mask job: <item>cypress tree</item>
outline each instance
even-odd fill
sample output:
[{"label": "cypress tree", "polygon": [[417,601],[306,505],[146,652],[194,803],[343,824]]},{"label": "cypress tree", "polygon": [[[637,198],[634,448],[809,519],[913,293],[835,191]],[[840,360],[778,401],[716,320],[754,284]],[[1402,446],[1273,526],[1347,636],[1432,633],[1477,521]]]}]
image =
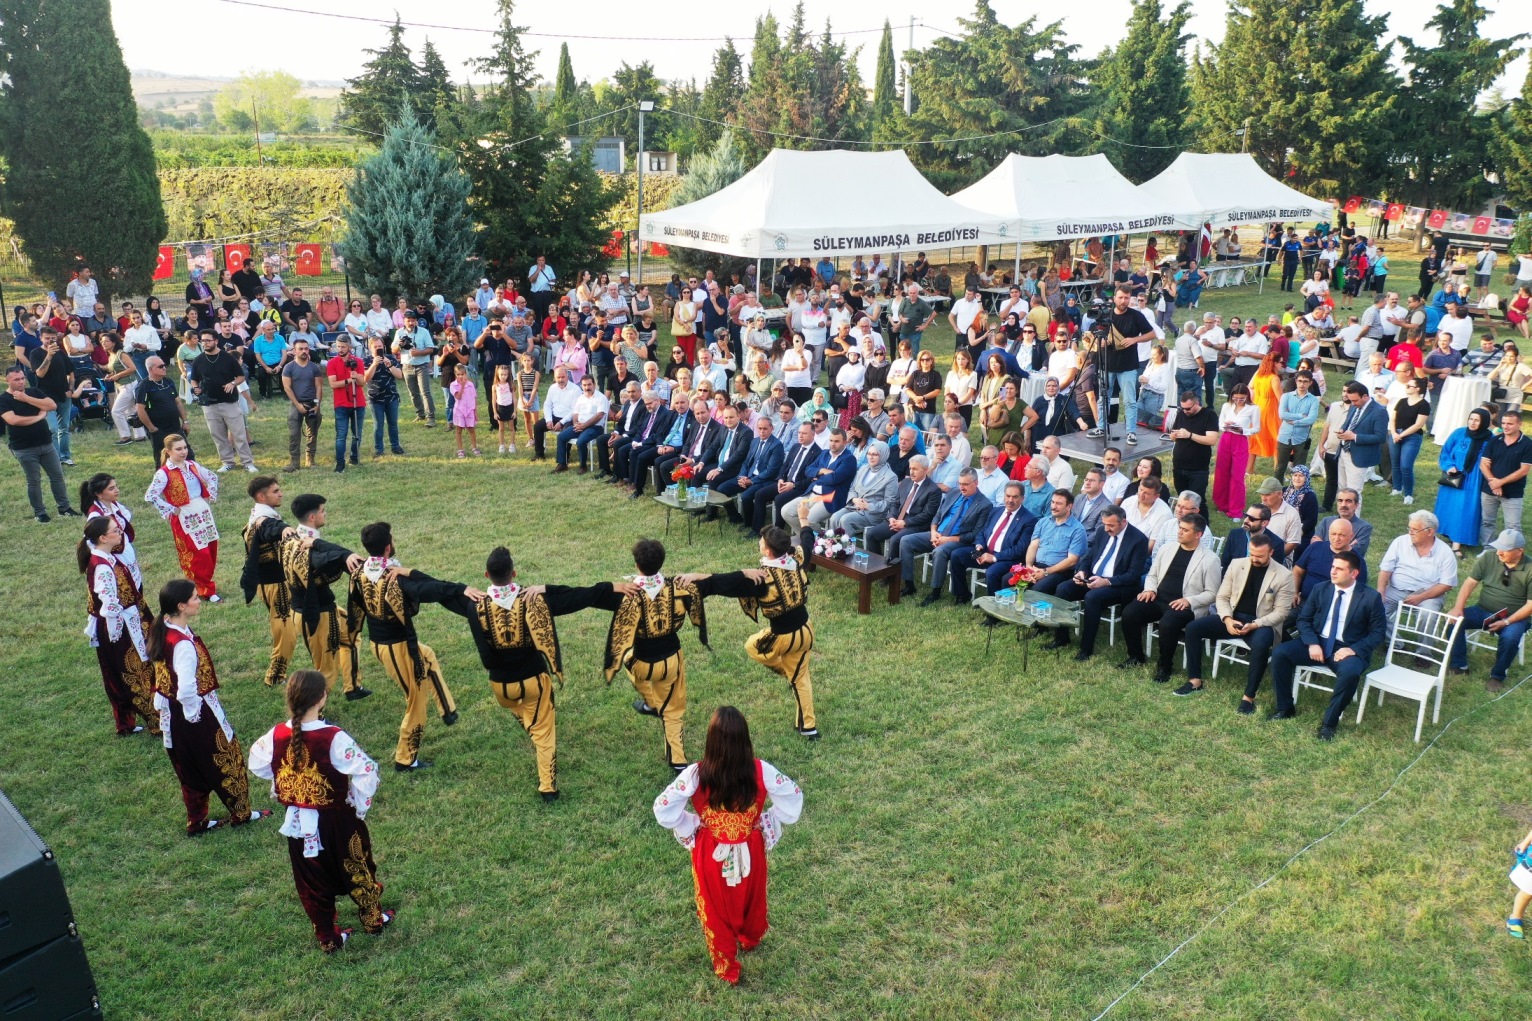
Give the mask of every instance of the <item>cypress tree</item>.
[{"label": "cypress tree", "polygon": [[1092,83],[1100,94],[1095,126],[1099,133],[1124,145],[1102,140],[1102,145],[1126,177],[1138,184],[1150,179],[1168,166],[1190,138],[1185,119],[1190,97],[1186,74],[1185,47],[1190,37],[1184,32],[1190,14],[1190,3],[1184,0],[1166,15],[1159,0],[1136,0],[1123,41],[1100,57]]},{"label": "cypress tree", "polygon": [[362,291],[417,297],[439,291],[446,295],[463,294],[480,273],[470,259],[475,251],[476,234],[468,205],[470,181],[458,168],[452,154],[437,146],[434,133],[419,122],[407,100],[396,123],[386,134],[379,152],[362,163],[348,190],[345,236],[338,246],[352,280]]},{"label": "cypress tree", "polygon": [[413,97],[413,103],[422,122],[433,129],[437,128],[439,119],[450,112],[457,103],[457,96],[444,62],[439,52],[428,38],[423,48],[421,61],[417,73],[418,90]]},{"label": "cypress tree", "polygon": [[1530,67],[1518,98],[1513,100],[1500,112],[1492,142],[1493,162],[1509,202],[1523,209],[1532,208],[1532,67]]},{"label": "cypress tree", "polygon": [[92,266],[101,284],[102,296],[147,290],[167,227],[151,142],[141,126],[123,56],[112,27],[108,0],[74,0],[69,5],[31,0],[5,0],[0,5],[0,50],[5,52],[3,99],[6,127],[0,140],[8,166],[3,201],[36,271],[62,291],[70,273],[81,264]]},{"label": "cypress tree", "polygon": [[724,130],[722,125],[732,123],[737,115],[740,100],[745,90],[744,71],[741,58],[731,39],[726,36],[724,45],[715,52],[711,76],[703,88],[698,115],[708,120],[698,124],[696,151],[700,151],[714,143]]},{"label": "cypress tree", "polygon": [[1387,164],[1399,79],[1389,66],[1385,16],[1367,17],[1360,0],[1231,0],[1223,42],[1206,54],[1194,56],[1192,81],[1193,113],[1201,147],[1208,151],[1240,151],[1241,139],[1235,134],[1249,120],[1248,150],[1266,171],[1295,186],[1321,194],[1366,191],[1395,176]]},{"label": "cypress tree", "polygon": [[388,43],[380,49],[363,50],[372,56],[364,65],[362,73],[356,78],[347,80],[347,87],[341,94],[341,123],[375,137],[383,135],[398,116],[406,101],[421,96],[425,88],[420,69],[415,65],[410,51],[403,41],[403,27],[396,13],[396,22],[390,26]]},{"label": "cypress tree", "polygon": [[880,124],[894,113],[899,102],[896,80],[896,63],[890,22],[886,17],[877,53],[874,83],[872,116],[875,125]]},{"label": "cypress tree", "polygon": [[579,89],[573,70],[567,42],[561,44],[559,62],[555,80],[553,96],[549,106],[548,121],[550,128],[562,134],[571,134],[573,122],[580,120],[579,105]]}]

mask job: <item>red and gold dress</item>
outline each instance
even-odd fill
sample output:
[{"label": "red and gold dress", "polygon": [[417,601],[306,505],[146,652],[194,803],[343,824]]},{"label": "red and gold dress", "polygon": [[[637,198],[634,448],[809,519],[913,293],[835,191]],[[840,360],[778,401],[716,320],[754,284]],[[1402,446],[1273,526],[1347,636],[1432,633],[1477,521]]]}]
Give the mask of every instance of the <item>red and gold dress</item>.
[{"label": "red and gold dress", "polygon": [[218,549],[218,533],[210,504],[218,498],[218,478],[189,459],[180,465],[168,461],[155,472],[145,498],[170,524],[183,576],[194,582],[199,596],[206,599],[216,594],[214,579]]},{"label": "red and gold dress", "polygon": [[301,740],[295,742],[290,721],[280,724],[253,743],[248,762],[250,772],[271,782],[272,797],[286,807],[281,833],[288,838],[288,851],[299,899],[312,923],[322,951],[337,951],[344,941],[337,926],[336,899],[348,895],[357,906],[361,927],[370,934],[379,934],[388,919],[381,907],[382,884],[378,881],[369,832],[364,820],[379,784],[377,765],[346,732],[322,720],[303,722]]},{"label": "red and gold dress", "polygon": [[205,644],[187,628],[168,623],[163,657],[154,663],[156,691],[154,702],[159,714],[164,746],[181,786],[187,817],[187,833],[192,836],[219,824],[208,824],[209,795],[215,792],[231,814],[227,822],[238,825],[252,820],[243,752],[219,700],[217,675]]},{"label": "red and gold dress", "polygon": [[96,652],[104,687],[111,706],[117,733],[125,736],[138,729],[136,717],[142,717],[145,726],[154,734],[160,733],[159,714],[153,702],[154,687],[153,672],[148,665],[147,634],[152,615],[131,566],[119,555],[93,550],[87,570],[88,594],[88,616],[85,632]]},{"label": "red and gold dress", "polygon": [[143,581],[135,546],[136,535],[132,520],[132,511],[121,502],[109,503],[97,499],[84,511],[86,521],[98,516],[112,517],[118,524],[123,534],[122,548],[114,553],[127,567],[139,589],[143,589]]},{"label": "red and gold dress", "polygon": [[681,844],[691,850],[696,908],[715,974],[731,984],[739,980],[738,952],[754,948],[767,932],[767,852],[780,840],[782,826],[796,822],[802,813],[803,796],[797,784],[766,761],[756,759],[756,797],[744,811],[730,811],[709,805],[708,792],[698,788],[698,765],[690,764],[656,799],[653,810],[660,825],[672,831]]}]

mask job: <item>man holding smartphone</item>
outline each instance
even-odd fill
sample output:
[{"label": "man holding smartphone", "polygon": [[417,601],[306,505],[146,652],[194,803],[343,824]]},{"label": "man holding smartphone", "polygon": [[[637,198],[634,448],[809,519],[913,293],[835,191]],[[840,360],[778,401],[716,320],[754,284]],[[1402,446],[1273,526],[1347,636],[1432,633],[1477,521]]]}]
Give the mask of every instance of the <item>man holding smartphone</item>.
[{"label": "man holding smartphone", "polygon": [[294,342],[294,357],[283,369],[281,374],[283,390],[292,406],[288,414],[289,452],[290,460],[284,471],[295,472],[300,468],[300,439],[304,440],[306,451],[302,465],[313,468],[322,415],[319,400],[320,380],[325,377],[325,371],[312,360],[308,342],[300,339]]},{"label": "man holding smartphone", "polygon": [[366,408],[364,369],[361,361],[353,355],[349,336],[342,334],[335,341],[336,354],[326,364],[326,374],[331,388],[336,427],[335,472],[340,473],[345,471],[348,433],[350,438],[350,464],[359,464],[359,449]]}]

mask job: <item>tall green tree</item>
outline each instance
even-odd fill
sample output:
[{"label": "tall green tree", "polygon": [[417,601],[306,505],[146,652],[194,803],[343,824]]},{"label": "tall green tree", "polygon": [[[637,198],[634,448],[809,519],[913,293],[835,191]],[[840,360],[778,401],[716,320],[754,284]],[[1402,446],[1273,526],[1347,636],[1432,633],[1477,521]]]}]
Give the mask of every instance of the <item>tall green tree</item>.
[{"label": "tall green tree", "polygon": [[1190,99],[1186,70],[1186,45],[1191,37],[1184,31],[1190,15],[1190,0],[1184,0],[1167,13],[1158,0],[1135,0],[1126,35],[1114,50],[1107,50],[1098,60],[1092,82],[1098,95],[1095,126],[1099,134],[1115,141],[1100,140],[1105,150],[1126,177],[1138,184],[1151,178],[1167,167],[1190,140],[1186,120]]},{"label": "tall green tree", "polygon": [[1491,148],[1498,116],[1495,110],[1479,110],[1479,96],[1491,87],[1510,61],[1521,52],[1515,45],[1523,36],[1496,39],[1483,37],[1479,31],[1488,11],[1474,0],[1451,0],[1440,5],[1426,27],[1437,31],[1437,44],[1423,47],[1410,37],[1401,37],[1406,77],[1394,139],[1398,146],[1393,162],[1408,172],[1394,175],[1387,196],[1421,206],[1459,208],[1477,207],[1490,197],[1493,188],[1483,174],[1492,167]]},{"label": "tall green tree", "polygon": [[867,102],[856,60],[857,53],[834,39],[828,23],[817,41],[807,32],[801,0],[787,28],[777,37],[778,23],[770,13],[758,19],[747,87],[735,118],[742,132],[739,141],[750,163],[756,162],[773,147],[812,149],[832,147],[846,141],[864,141],[867,136]]},{"label": "tall green tree", "polygon": [[[629,160],[636,160],[638,151],[638,103],[644,100],[663,102],[667,93],[663,82],[658,79],[650,62],[642,61],[636,67],[623,62],[612,75],[608,88],[603,97],[601,112],[623,110],[591,125],[588,134],[618,136],[623,138]],[[655,117],[646,118],[646,131],[653,132],[657,126]],[[652,147],[654,137],[651,133],[645,144]]]},{"label": "tall green tree", "polygon": [[258,126],[261,131],[291,133],[310,128],[316,123],[312,100],[301,96],[302,83],[295,76],[283,71],[249,71],[242,74],[216,94],[213,101],[215,114],[221,126],[234,131],[252,131]]},{"label": "tall green tree", "polygon": [[407,101],[413,101],[425,91],[421,73],[403,39],[404,29],[396,13],[396,22],[388,28],[388,42],[382,48],[363,50],[371,55],[358,78],[348,79],[341,96],[341,124],[377,138],[383,135],[394,122]]},{"label": "tall green tree", "polygon": [[1509,202],[1523,210],[1532,209],[1532,67],[1530,67],[1518,98],[1514,99],[1499,113],[1492,141],[1492,155],[1497,174]]},{"label": "tall green tree", "polygon": [[480,228],[480,251],[496,272],[521,273],[541,253],[563,274],[604,263],[600,248],[607,241],[603,226],[611,191],[595,171],[586,153],[565,153],[560,136],[549,128],[533,97],[538,78],[533,64],[536,54],[525,51],[522,27],[515,24],[513,0],[497,0],[496,35],[488,55],[473,65],[490,79],[464,119],[465,129],[459,141],[461,163],[473,183],[470,204]]},{"label": "tall green tree", "polygon": [[1028,154],[1081,152],[1092,136],[1071,127],[1071,120],[1087,110],[1090,64],[1077,58],[1078,46],[1067,41],[1060,22],[1039,26],[1033,17],[1013,27],[1001,23],[987,0],[977,0],[973,17],[959,20],[962,36],[938,38],[931,47],[912,53],[910,82],[915,106],[909,127],[917,139],[971,139],[912,146],[911,157],[937,186],[950,190],[978,179],[1012,151]]},{"label": "tall green tree", "polygon": [[695,150],[699,152],[716,141],[724,129],[723,125],[733,123],[737,115],[740,103],[745,91],[744,65],[732,39],[726,37],[724,45],[715,51],[711,75],[703,89],[697,115],[706,120],[698,125],[698,138]]},{"label": "tall green tree", "polygon": [[1396,173],[1388,165],[1400,81],[1388,64],[1390,49],[1386,44],[1387,17],[1365,15],[1362,0],[1231,0],[1223,41],[1206,53],[1194,54],[1192,81],[1193,114],[1199,147],[1207,151],[1240,151],[1242,139],[1235,134],[1249,121],[1248,150],[1266,171],[1314,194],[1366,191],[1391,182]]},{"label": "tall green tree", "polygon": [[[697,154],[690,162],[688,169],[672,200],[672,208],[697,201],[721,190],[744,176],[748,169],[744,154],[732,130],[725,129],[711,149]],[[682,273],[697,274],[710,268],[720,272],[735,261],[730,257],[699,250],[669,246],[671,263]]]},{"label": "tall green tree", "polygon": [[581,107],[581,93],[573,71],[567,41],[560,46],[559,62],[554,83],[552,96],[548,106],[547,119],[549,128],[565,135],[576,133],[575,122],[585,117]]},{"label": "tall green tree", "polygon": [[899,103],[897,84],[897,64],[894,52],[891,25],[886,17],[877,53],[872,104],[872,116],[874,125],[880,124],[894,113]]},{"label": "tall green tree", "polygon": [[451,153],[438,147],[434,133],[418,120],[407,100],[396,124],[387,131],[379,152],[362,163],[348,189],[345,233],[338,246],[352,281],[363,291],[417,297],[439,291],[448,295],[463,294],[480,274],[474,256],[476,234],[468,203],[470,183]]},{"label": "tall green tree", "polygon": [[0,101],[6,128],[0,135],[0,149],[7,163],[2,202],[37,272],[62,291],[71,272],[83,264],[91,266],[100,281],[103,295],[147,290],[167,227],[151,141],[140,124],[127,70],[112,24],[108,0],[74,0],[69,5],[34,0],[0,1],[0,47],[5,75],[0,82]]},{"label": "tall green tree", "polygon": [[445,62],[432,42],[428,37],[423,48],[417,75],[417,88],[412,97],[412,105],[422,123],[435,130],[441,117],[451,117],[459,101],[458,93],[452,83]]},{"label": "tall green tree", "polygon": [[702,96],[694,80],[684,82],[674,82],[668,87],[664,106],[671,116],[646,121],[646,130],[650,133],[646,142],[650,149],[674,151],[685,161],[703,148],[703,128],[707,126],[696,118],[701,114]]}]

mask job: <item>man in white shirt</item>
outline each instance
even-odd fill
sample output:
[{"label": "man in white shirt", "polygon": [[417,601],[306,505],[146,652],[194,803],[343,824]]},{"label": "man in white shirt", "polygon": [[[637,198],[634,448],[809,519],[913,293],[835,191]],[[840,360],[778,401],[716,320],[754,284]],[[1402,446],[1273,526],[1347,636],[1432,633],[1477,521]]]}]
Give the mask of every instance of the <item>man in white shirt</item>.
[{"label": "man in white shirt", "polygon": [[980,466],[978,472],[978,485],[980,493],[996,507],[1003,505],[1004,486],[1009,480],[1009,476],[998,468],[999,451],[995,446],[989,445],[982,448],[980,454]]},{"label": "man in white shirt", "polygon": [[1257,331],[1253,318],[1245,321],[1243,332],[1229,340],[1229,349],[1233,355],[1233,361],[1226,378],[1226,392],[1234,384],[1243,384],[1247,386],[1270,347],[1269,341],[1265,335]]},{"label": "man in white shirt", "polygon": [[1399,604],[1415,605],[1440,612],[1446,594],[1458,585],[1458,562],[1450,546],[1438,537],[1439,520],[1431,511],[1419,510],[1408,515],[1408,532],[1391,542],[1379,566],[1377,588],[1384,600],[1385,611],[1391,622]]},{"label": "man in white shirt", "polygon": [[[1213,312],[1205,312],[1203,318],[1203,323],[1195,332],[1204,371],[1202,378],[1205,405],[1214,407],[1214,402],[1218,370],[1228,350],[1228,338],[1222,324],[1222,317]],[[1181,387],[1178,381],[1178,391],[1184,391],[1185,387]]]},{"label": "man in white shirt", "polygon": [[1103,454],[1103,480],[1102,487],[1104,494],[1115,504],[1121,500],[1129,482],[1127,475],[1120,470],[1122,454],[1117,447],[1107,447]]},{"label": "man in white shirt", "polygon": [[1061,455],[1061,446],[1057,437],[1052,435],[1042,438],[1039,444],[1040,456],[1047,458],[1049,465],[1047,472],[1047,481],[1056,488],[1072,492],[1075,484],[1075,475],[1069,462]]},{"label": "man in white shirt", "polygon": [[[1200,514],[1201,508],[1201,499],[1198,493],[1188,490],[1180,493],[1175,501],[1174,511],[1158,523],[1152,532],[1147,533],[1150,554],[1162,544],[1173,545],[1179,542],[1179,527],[1182,522]],[[1210,528],[1204,528],[1199,543],[1202,548],[1212,550],[1214,546],[1214,537]]]},{"label": "man in white shirt", "polygon": [[1283,549],[1276,550],[1279,561],[1290,564],[1292,554],[1296,551],[1302,538],[1302,521],[1297,509],[1285,501],[1281,482],[1274,478],[1266,478],[1259,487],[1260,501],[1272,515],[1265,528],[1283,543]]},{"label": "man in white shirt", "polygon": [[956,337],[964,337],[976,318],[983,317],[983,309],[977,288],[967,287],[962,298],[954,302],[949,312],[949,321]]},{"label": "man in white shirt", "polygon": [[1370,396],[1376,396],[1378,390],[1386,391],[1395,378],[1395,374],[1386,369],[1384,363],[1385,355],[1380,351],[1374,351],[1368,357],[1364,366],[1360,366],[1355,376],[1356,381],[1363,384]]},{"label": "man in white shirt", "polygon": [[1359,338],[1359,362],[1365,361],[1368,356],[1382,345],[1384,336],[1383,311],[1387,301],[1385,296],[1377,295],[1370,306],[1364,309],[1360,321],[1362,332]]},{"label": "man in white shirt", "polygon": [[89,267],[80,267],[75,278],[69,282],[66,288],[66,295],[70,301],[74,313],[83,319],[89,316],[99,300],[99,286]]},{"label": "man in white shirt", "polygon": [[1358,317],[1353,315],[1348,318],[1348,324],[1337,331],[1337,338],[1340,342],[1342,354],[1348,358],[1360,360],[1361,356],[1361,338],[1365,330]]},{"label": "man in white shirt", "polygon": [[581,391],[569,382],[567,369],[561,366],[554,369],[555,382],[549,388],[543,400],[543,417],[534,424],[534,460],[546,460],[545,437],[547,432],[552,431],[556,435],[571,424],[576,400],[581,396]]},{"label": "man in white shirt", "polygon": [[1461,303],[1454,303],[1451,312],[1441,318],[1438,324],[1438,333],[1449,335],[1452,349],[1461,353],[1466,353],[1471,342],[1473,330],[1473,320],[1469,317],[1467,307]]},{"label": "man in white shirt", "polygon": [[1123,508],[1126,514],[1128,522],[1148,537],[1166,520],[1175,517],[1169,507],[1160,497],[1163,484],[1157,477],[1149,476],[1140,480],[1135,499],[1126,503]]},{"label": "man in white shirt", "polygon": [[589,445],[604,434],[610,410],[610,401],[603,392],[596,390],[593,376],[587,375],[582,378],[579,396],[575,399],[568,424],[558,435],[553,473],[568,471],[569,447],[571,442],[576,444],[580,461],[578,474],[587,474],[589,467]]},{"label": "man in white shirt", "polygon": [[710,348],[698,346],[698,364],[694,372],[694,383],[699,383],[705,380],[711,385],[713,392],[727,392],[727,372],[713,360]]},{"label": "man in white shirt", "polygon": [[1382,329],[1382,338],[1378,347],[1385,352],[1397,343],[1400,330],[1408,324],[1408,310],[1399,306],[1399,296],[1397,292],[1389,292],[1386,296],[1385,303],[1378,313]]},{"label": "man in white shirt", "polygon": [[1492,275],[1498,260],[1498,256],[1490,242],[1485,241],[1476,256],[1474,280],[1477,300],[1483,300],[1489,290]]}]

